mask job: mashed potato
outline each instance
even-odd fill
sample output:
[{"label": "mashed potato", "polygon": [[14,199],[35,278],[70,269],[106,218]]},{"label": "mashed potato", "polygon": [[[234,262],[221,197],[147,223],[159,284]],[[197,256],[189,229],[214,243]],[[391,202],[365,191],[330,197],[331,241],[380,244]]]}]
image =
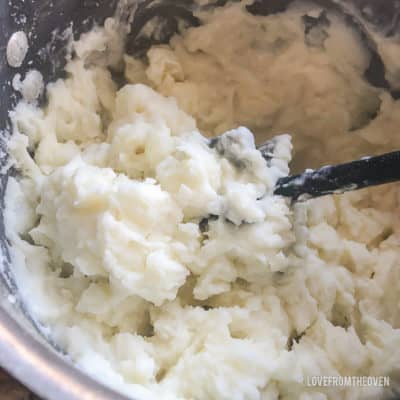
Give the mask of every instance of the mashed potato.
[{"label": "mashed potato", "polygon": [[[290,135],[277,136],[266,160],[256,148],[253,132],[258,143],[286,131],[293,134],[297,167],[316,165],[400,147],[400,103],[362,78],[371,57],[359,38],[338,15],[310,6],[295,5],[284,13],[261,17],[249,14],[240,2],[200,14],[202,26],[188,29],[165,45],[151,47],[145,61],[115,51],[105,64],[92,62],[115,38],[112,21],[83,36],[74,46],[76,56],[66,65],[67,78],[47,85],[48,104],[43,108],[22,101],[12,113],[13,133],[8,147],[22,176],[8,180],[5,217],[20,294],[37,320],[50,327],[55,340],[81,369],[116,389],[138,399],[314,400],[390,398],[400,382],[400,188],[397,184],[291,205],[288,200],[272,194],[277,179],[288,174],[292,148]],[[307,383],[315,376],[389,376],[391,387],[317,387]],[[127,84],[119,89],[113,81],[108,66],[123,63]],[[322,26],[306,27],[305,17],[324,20]],[[224,133],[217,144],[206,137]]]}]

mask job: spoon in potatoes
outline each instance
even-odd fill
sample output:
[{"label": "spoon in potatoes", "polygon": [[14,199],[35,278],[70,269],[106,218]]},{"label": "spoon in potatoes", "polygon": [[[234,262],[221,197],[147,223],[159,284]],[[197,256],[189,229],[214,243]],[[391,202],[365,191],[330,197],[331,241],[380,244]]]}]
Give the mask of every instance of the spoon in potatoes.
[{"label": "spoon in potatoes", "polygon": [[[316,170],[307,170],[301,174],[283,177],[278,180],[274,189],[274,194],[290,198],[293,201],[302,201],[327,195],[339,194],[372,186],[376,186],[397,181],[400,181],[400,151],[397,151],[377,156],[365,157],[361,159],[342,164],[325,166]],[[209,146],[216,149],[218,153],[226,158],[238,168],[244,168],[246,164],[235,150],[242,139],[240,135],[249,131],[244,128],[240,128],[226,133],[210,140]],[[277,141],[276,137],[259,146],[258,150],[268,164],[274,157]]]},{"label": "spoon in potatoes", "polygon": [[[394,152],[372,157],[365,157],[359,160],[337,165],[329,166],[325,166],[320,169],[314,170],[309,170],[299,175],[284,177],[278,180],[273,194],[288,197],[295,201],[302,201],[327,195],[338,194],[346,192],[393,182],[400,180],[400,151]],[[260,150],[263,153],[262,147]]]}]

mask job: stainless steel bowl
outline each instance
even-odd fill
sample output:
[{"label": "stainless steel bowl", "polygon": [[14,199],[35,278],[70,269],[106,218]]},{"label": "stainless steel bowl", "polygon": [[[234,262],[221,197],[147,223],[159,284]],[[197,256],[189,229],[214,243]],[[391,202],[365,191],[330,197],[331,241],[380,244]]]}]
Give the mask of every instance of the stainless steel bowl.
[{"label": "stainless steel bowl", "polygon": [[[192,14],[193,5],[190,0],[121,0],[118,5],[118,0],[0,0],[0,133],[0,148],[5,150],[5,140],[9,126],[8,111],[19,101],[11,86],[11,81],[15,73],[35,68],[42,72],[47,82],[63,75],[65,40],[59,37],[49,41],[54,30],[61,32],[73,22],[75,36],[90,29],[94,23],[102,23],[106,17],[113,15],[118,9],[119,17],[131,22],[132,30],[128,38],[127,51],[138,56],[144,56],[149,46],[156,42],[167,42],[177,29],[178,20],[183,20],[188,26],[200,23]],[[66,356],[44,337],[39,326],[32,320],[18,296],[18,289],[13,276],[3,218],[0,213],[0,249],[2,257],[0,263],[0,365],[40,396],[49,400],[126,399],[120,395],[102,385],[75,368]],[[374,44],[364,27],[368,26],[379,31],[386,36],[396,35],[400,30],[400,5],[398,0],[313,0],[323,7],[335,7],[347,15],[349,23],[361,32],[365,42],[373,54],[366,78],[374,85],[388,88],[394,97],[398,97],[398,92],[390,87],[384,76],[385,68],[379,56],[375,52]],[[21,29],[29,35],[30,48],[25,61],[20,69],[10,68],[6,62],[5,51],[7,42],[12,33]],[[253,13],[264,15],[283,11],[294,0],[256,0],[248,9]],[[140,36],[140,31],[147,22],[156,16],[162,35],[156,38]],[[10,172],[0,175],[0,197],[3,203],[5,190]],[[223,5],[227,0],[210,0],[208,6],[215,7]],[[6,152],[1,150],[0,168],[7,162]]]}]

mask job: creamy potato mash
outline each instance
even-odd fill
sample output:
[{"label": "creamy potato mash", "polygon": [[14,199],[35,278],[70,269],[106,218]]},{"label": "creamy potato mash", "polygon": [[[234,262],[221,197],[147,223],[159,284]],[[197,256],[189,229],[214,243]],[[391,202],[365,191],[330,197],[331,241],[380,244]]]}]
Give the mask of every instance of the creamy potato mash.
[{"label": "creamy potato mash", "polygon": [[[167,44],[152,47],[143,61],[123,53],[113,20],[85,35],[73,45],[75,55],[66,66],[67,78],[47,85],[47,104],[39,109],[31,95],[12,112],[13,130],[8,147],[21,176],[9,178],[5,216],[8,236],[12,245],[13,267],[20,293],[35,318],[51,329],[53,338],[79,367],[101,381],[137,399],[313,400],[390,398],[400,380],[400,186],[396,184],[292,205],[289,200],[272,194],[276,181],[289,173],[293,137],[295,167],[307,167],[400,148],[400,103],[383,90],[372,86],[363,78],[371,57],[358,34],[337,15],[310,5],[293,4],[286,12],[263,17],[251,15],[240,2],[198,14],[202,25],[184,30]],[[306,383],[315,376],[389,376],[391,387],[315,387]],[[109,69],[123,66],[127,83],[118,88]],[[270,155],[265,160],[255,145],[274,137]],[[216,146],[209,138],[223,133]]]}]

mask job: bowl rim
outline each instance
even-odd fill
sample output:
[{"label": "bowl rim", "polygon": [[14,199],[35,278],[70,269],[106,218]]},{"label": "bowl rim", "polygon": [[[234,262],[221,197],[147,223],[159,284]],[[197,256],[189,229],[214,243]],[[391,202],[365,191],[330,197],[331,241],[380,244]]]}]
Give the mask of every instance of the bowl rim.
[{"label": "bowl rim", "polygon": [[38,395],[49,400],[128,400],[129,398],[102,384],[75,366],[66,358],[51,350],[32,336],[6,311],[4,307],[0,306],[0,365],[12,376]]}]

